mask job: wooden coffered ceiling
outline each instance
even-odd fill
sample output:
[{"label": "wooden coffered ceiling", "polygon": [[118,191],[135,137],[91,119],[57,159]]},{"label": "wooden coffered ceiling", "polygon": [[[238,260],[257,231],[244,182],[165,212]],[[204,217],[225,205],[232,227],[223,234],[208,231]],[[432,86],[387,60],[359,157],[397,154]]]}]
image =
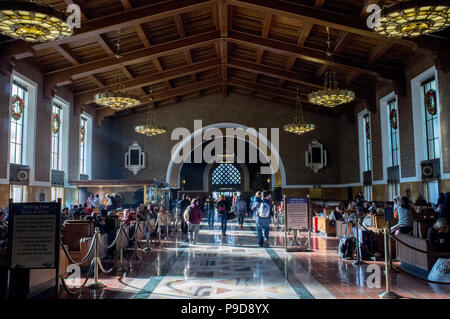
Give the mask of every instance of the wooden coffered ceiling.
[{"label": "wooden coffered ceiling", "polygon": [[[71,3],[80,5],[82,12],[81,26],[70,39],[55,42],[32,44],[19,40],[0,38],[0,56],[29,60],[41,68],[46,78],[47,94],[57,86],[66,86],[73,91],[79,106],[92,103],[94,94],[111,84],[117,75],[115,49],[120,28],[121,73],[127,90],[148,99],[151,86],[157,106],[166,105],[207,94],[237,92],[292,105],[295,101],[296,90],[299,86],[305,103],[307,93],[322,86],[322,76],[328,66],[326,56],[326,26],[330,28],[336,72],[342,87],[354,89],[360,97],[373,99],[376,80],[394,80],[399,88],[404,86],[404,63],[417,55],[431,53],[427,50],[441,50],[443,41],[448,45],[447,39],[428,37],[424,40],[387,39],[372,32],[366,27],[367,5],[374,4],[384,5],[391,2],[379,0],[308,0],[286,1],[246,0],[88,0],[52,0],[44,1],[63,11]],[[114,114],[111,110],[98,108],[98,115],[102,117]],[[305,108],[327,111],[304,103]]]}]

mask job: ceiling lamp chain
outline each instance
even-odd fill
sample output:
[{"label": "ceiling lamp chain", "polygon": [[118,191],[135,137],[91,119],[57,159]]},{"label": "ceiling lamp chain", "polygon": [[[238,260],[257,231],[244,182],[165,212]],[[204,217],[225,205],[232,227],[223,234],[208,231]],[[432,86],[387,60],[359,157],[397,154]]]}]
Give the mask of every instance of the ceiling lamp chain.
[{"label": "ceiling lamp chain", "polygon": [[56,9],[48,5],[40,4],[35,1],[24,1],[0,1],[0,33],[10,37],[24,40],[28,42],[48,42],[70,37],[73,33],[73,29],[67,24],[68,15],[64,12]]},{"label": "ceiling lamp chain", "polygon": [[299,89],[297,88],[296,104],[295,109],[295,113],[294,122],[286,125],[282,128],[287,132],[292,133],[299,135],[312,131],[315,129],[315,125],[311,123],[306,123],[306,121],[304,120],[302,104],[300,98],[299,93]]},{"label": "ceiling lamp chain", "polygon": [[448,0],[397,0],[396,4],[383,8],[380,13],[381,17],[379,26],[375,26],[374,31],[382,35],[395,38],[408,37],[416,37],[429,34],[434,32],[438,32],[450,26],[450,4]]},{"label": "ceiling lamp chain", "polygon": [[97,104],[105,107],[109,107],[115,110],[122,110],[134,107],[141,104],[141,100],[139,96],[129,93],[125,90],[125,86],[123,82],[121,70],[123,66],[120,61],[121,57],[120,52],[120,30],[118,30],[118,37],[116,45],[116,50],[115,57],[118,61],[116,65],[116,73],[111,86],[105,91],[95,94],[94,100]]},{"label": "ceiling lamp chain", "polygon": [[310,103],[317,105],[329,107],[335,107],[339,105],[349,103],[355,99],[355,93],[352,91],[339,89],[336,73],[334,70],[334,64],[332,52],[331,48],[331,44],[329,32],[329,28],[326,26],[327,34],[327,63],[329,67],[325,73],[324,78],[324,89],[319,91],[313,92],[308,95],[308,99]]},{"label": "ceiling lamp chain", "polygon": [[166,129],[162,126],[158,126],[157,122],[155,109],[155,105],[153,101],[153,97],[152,86],[150,89],[150,108],[148,112],[147,124],[135,126],[135,132],[145,135],[149,136],[153,136],[165,133]]}]

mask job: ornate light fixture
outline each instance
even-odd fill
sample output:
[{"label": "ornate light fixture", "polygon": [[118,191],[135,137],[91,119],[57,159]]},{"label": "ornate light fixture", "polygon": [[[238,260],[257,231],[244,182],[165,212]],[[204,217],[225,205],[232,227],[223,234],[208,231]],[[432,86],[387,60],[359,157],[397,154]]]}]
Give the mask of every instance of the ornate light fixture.
[{"label": "ornate light fixture", "polygon": [[397,3],[391,6],[383,8],[380,13],[381,17],[380,21],[381,25],[372,29],[376,32],[384,36],[397,38],[404,37],[415,37],[428,34],[433,32],[437,32],[442,30],[450,25],[450,4],[448,0],[397,0]]},{"label": "ornate light fixture", "polygon": [[299,89],[297,89],[296,105],[295,116],[294,122],[286,125],[282,128],[287,132],[292,133],[300,135],[314,130],[315,129],[315,125],[311,123],[306,123],[304,120],[302,106],[299,95]]},{"label": "ornate light fixture", "polygon": [[334,70],[334,64],[332,55],[330,38],[329,33],[329,29],[330,28],[326,27],[327,33],[327,57],[330,68],[325,72],[324,81],[324,89],[308,94],[308,99],[310,103],[317,105],[329,107],[335,107],[339,105],[348,103],[354,100],[355,94],[353,91],[340,89],[336,78],[336,74]]},{"label": "ornate light fixture", "polygon": [[151,110],[148,111],[148,115],[147,124],[135,126],[135,132],[145,135],[149,136],[153,136],[165,133],[166,131],[165,127],[158,126],[155,113],[155,109],[154,104],[152,101],[153,98],[152,93],[152,87],[151,89],[150,96],[150,100]]},{"label": "ornate light fixture", "polygon": [[[122,81],[122,74],[121,69],[122,65],[119,63],[117,63],[116,68],[116,77],[113,81],[113,84],[105,91],[95,94],[94,99],[95,103],[105,107],[109,107],[115,110],[122,110],[134,107],[141,104],[139,96],[130,93],[125,90],[125,87]],[[121,58],[120,53],[120,37],[118,36],[116,47],[117,47],[115,56],[118,61]],[[119,30],[118,34],[121,32]]]},{"label": "ornate light fixture", "polygon": [[15,38],[21,39],[30,42],[47,42],[72,36],[73,30],[67,23],[67,15],[63,12],[55,9],[50,6],[41,5],[35,2],[29,1],[0,1],[0,33]]}]

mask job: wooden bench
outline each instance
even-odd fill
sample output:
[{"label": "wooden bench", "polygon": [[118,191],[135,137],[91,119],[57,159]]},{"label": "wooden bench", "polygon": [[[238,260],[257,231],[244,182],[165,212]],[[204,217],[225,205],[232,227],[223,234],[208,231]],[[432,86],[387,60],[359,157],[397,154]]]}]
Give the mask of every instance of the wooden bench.
[{"label": "wooden bench", "polygon": [[[62,238],[63,243],[68,249],[68,251],[72,259],[76,261],[80,261],[87,253],[89,249],[93,234],[94,230],[94,226],[92,221],[80,220],[68,220],[64,222],[63,239]],[[81,267],[88,266],[90,261],[87,261],[81,265]]]},{"label": "wooden bench", "polygon": [[[401,262],[401,267],[406,271],[411,272],[422,277],[427,277],[429,272],[437,259],[437,258],[432,256],[425,253],[419,252],[400,243],[396,242],[397,253],[397,257]],[[399,234],[398,237],[400,240],[411,246],[419,249],[425,251],[431,250],[431,246],[426,239],[419,238],[409,235],[403,234]]]},{"label": "wooden bench", "polygon": [[320,234],[327,236],[336,236],[336,227],[335,225],[331,225],[330,221],[327,217],[321,216],[317,216],[317,227]]}]

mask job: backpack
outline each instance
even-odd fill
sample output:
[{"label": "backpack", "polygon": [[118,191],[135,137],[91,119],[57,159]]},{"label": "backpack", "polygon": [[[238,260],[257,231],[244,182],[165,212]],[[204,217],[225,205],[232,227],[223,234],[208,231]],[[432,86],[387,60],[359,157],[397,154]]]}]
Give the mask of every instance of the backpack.
[{"label": "backpack", "polygon": [[338,253],[338,257],[342,259],[352,259],[353,257],[353,253],[356,245],[356,241],[354,237],[346,237],[344,238],[339,238]]},{"label": "backpack", "polygon": [[262,202],[259,207],[257,211],[259,217],[264,218],[265,218],[269,217],[270,213],[270,207],[266,202]]}]

